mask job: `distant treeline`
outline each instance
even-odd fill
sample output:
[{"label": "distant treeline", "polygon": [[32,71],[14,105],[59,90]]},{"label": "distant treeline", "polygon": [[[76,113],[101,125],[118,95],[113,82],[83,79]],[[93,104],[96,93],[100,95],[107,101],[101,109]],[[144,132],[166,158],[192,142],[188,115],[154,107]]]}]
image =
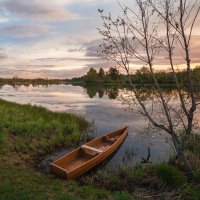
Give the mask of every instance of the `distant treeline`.
[{"label": "distant treeline", "polygon": [[[140,68],[142,69],[137,70],[135,74],[132,75],[132,79],[133,83],[140,84],[151,84],[153,83],[153,79],[151,73],[148,68],[144,67]],[[163,70],[160,70],[155,73],[156,80],[157,80],[159,84],[175,84],[175,80],[174,75],[172,72],[167,72]],[[192,78],[194,84],[199,84],[200,82],[200,67],[198,66],[191,70],[191,74]],[[178,80],[181,85],[186,85],[187,83],[187,74],[186,70],[181,70],[183,71],[177,71],[176,74]]]},{"label": "distant treeline", "polygon": [[[59,84],[67,84],[72,83],[72,84],[76,83],[81,84],[116,84],[125,85],[129,84],[129,81],[127,75],[121,74],[118,69],[114,67],[110,67],[108,71],[103,71],[105,70],[101,67],[97,73],[96,69],[92,68],[88,71],[86,75],[80,77],[76,77],[71,79],[49,79],[45,78],[45,79],[41,78],[33,79],[26,79],[15,77],[9,79],[1,78],[0,79],[0,85],[6,85],[4,84],[15,85],[36,85]],[[143,85],[153,84],[153,80],[152,75],[148,68],[146,67],[142,67],[135,72],[137,73],[131,74],[131,79],[134,84]],[[163,70],[160,70],[155,72],[155,76],[159,84],[164,85],[171,85],[175,84],[174,74],[171,72],[167,72]],[[199,85],[200,83],[200,66],[198,66],[191,70],[191,73],[194,85]],[[187,83],[187,72],[185,70],[176,72],[180,85],[186,85]]]},{"label": "distant treeline", "polygon": [[3,85],[7,84],[12,85],[31,85],[29,84],[36,85],[40,85],[55,84],[59,84],[69,82],[69,80],[67,79],[46,79],[48,78],[44,79],[43,78],[31,79],[26,79],[15,77],[9,79],[7,78],[0,78],[0,84]]},{"label": "distant treeline", "polygon": [[[129,82],[127,78],[127,75],[121,74],[118,72],[120,71],[115,68],[111,67],[106,73],[101,67],[98,72],[93,68],[90,68],[86,75],[82,76],[78,78],[73,78],[72,77],[71,82],[77,82],[89,84],[90,83],[118,83],[129,84]],[[131,79],[134,84],[153,84],[153,80],[152,75],[148,68],[146,67],[142,67],[142,68],[137,70],[136,73],[135,73],[131,75]],[[163,70],[160,70],[155,72],[155,76],[159,84],[166,85],[175,84],[174,74],[171,72],[167,72]],[[200,84],[200,66],[198,66],[191,70],[191,73],[194,84]],[[187,83],[187,73],[185,70],[181,71],[176,72],[177,77],[181,85],[186,85]]]}]

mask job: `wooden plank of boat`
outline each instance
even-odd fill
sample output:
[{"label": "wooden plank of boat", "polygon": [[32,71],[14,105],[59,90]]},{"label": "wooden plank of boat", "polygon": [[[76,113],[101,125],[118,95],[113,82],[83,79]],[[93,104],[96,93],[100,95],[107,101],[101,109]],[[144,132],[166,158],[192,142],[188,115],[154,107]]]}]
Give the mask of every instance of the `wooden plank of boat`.
[{"label": "wooden plank of boat", "polygon": [[67,154],[55,161],[51,164],[51,168],[54,173],[61,177],[69,179],[75,179],[93,168],[100,163],[115,151],[125,139],[128,133],[128,129],[129,128],[125,127],[115,131],[102,136],[95,139],[78,148]]}]

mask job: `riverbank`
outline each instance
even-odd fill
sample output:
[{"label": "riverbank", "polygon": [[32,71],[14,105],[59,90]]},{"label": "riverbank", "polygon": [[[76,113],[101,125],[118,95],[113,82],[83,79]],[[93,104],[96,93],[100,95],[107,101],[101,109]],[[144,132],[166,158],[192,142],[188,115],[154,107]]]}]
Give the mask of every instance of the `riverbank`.
[{"label": "riverbank", "polygon": [[1,130],[0,141],[0,199],[23,200],[57,199],[64,200],[86,199],[93,200],[104,199],[113,200],[148,199],[199,199],[200,184],[200,166],[198,162],[200,154],[200,142],[199,135],[191,139],[188,145],[188,152],[195,168],[197,176],[195,180],[188,180],[186,174],[182,171],[180,166],[176,159],[171,160],[171,164],[147,164],[129,168],[124,166],[109,171],[101,167],[95,170],[75,181],[69,181],[61,179],[51,174],[45,174],[39,171],[36,167],[35,159],[48,153],[49,154],[63,147],[77,146],[86,134],[89,123],[83,118],[75,115],[64,113],[57,113],[51,112],[43,108],[29,105],[21,105],[0,100],[0,125]]},{"label": "riverbank", "polygon": [[78,181],[67,181],[59,178],[51,174],[46,174],[38,170],[36,161],[38,157],[48,154],[64,147],[67,148],[79,145],[79,142],[83,140],[87,131],[89,124],[83,117],[65,113],[56,113],[46,110],[45,108],[28,105],[21,105],[1,100],[0,101],[0,129],[1,127],[0,143],[0,200],[42,200],[44,199],[55,200],[100,199],[113,199],[115,195],[117,197],[122,194],[113,193],[107,190],[95,187],[91,185],[83,185]]},{"label": "riverbank", "polygon": [[69,146],[77,145],[87,132],[87,128],[89,124],[83,117],[74,115],[73,114],[52,112],[44,108],[35,106],[27,105],[21,105],[14,103],[8,102],[0,99],[0,119],[1,131],[0,144],[1,152],[7,153],[8,152],[14,152],[20,154],[25,154],[31,157],[42,155],[52,152],[56,149],[64,147]]}]

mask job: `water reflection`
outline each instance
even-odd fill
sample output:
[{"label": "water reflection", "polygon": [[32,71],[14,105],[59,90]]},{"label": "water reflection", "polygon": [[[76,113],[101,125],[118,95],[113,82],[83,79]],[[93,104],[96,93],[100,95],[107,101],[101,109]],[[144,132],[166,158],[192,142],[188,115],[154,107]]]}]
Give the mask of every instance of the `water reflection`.
[{"label": "water reflection", "polygon": [[120,88],[116,86],[109,86],[93,85],[89,85],[85,86],[81,86],[86,90],[86,92],[90,98],[95,98],[93,97],[98,96],[100,99],[104,97],[105,96],[103,95],[108,96],[109,99],[116,99],[118,97]]},{"label": "water reflection", "polygon": [[[95,124],[97,129],[94,134],[97,136],[107,133],[124,126],[129,126],[129,135],[119,150],[107,164],[106,167],[114,167],[122,163],[134,164],[141,163],[143,157],[145,160],[148,156],[148,148],[149,146],[151,155],[149,161],[154,162],[162,161],[168,159],[170,146],[170,139],[156,133],[148,134],[144,134],[143,131],[147,124],[142,117],[135,112],[127,111],[123,110],[121,103],[118,98],[123,92],[123,87],[111,86],[83,86],[85,87],[60,84],[62,85],[21,85],[15,87],[7,85],[1,86],[0,91],[0,98],[11,101],[23,104],[27,104],[28,103],[42,106],[54,111],[59,111],[70,112],[84,115],[87,119],[95,121]],[[152,88],[148,87],[138,88],[143,95],[145,99],[150,98],[152,94]],[[176,91],[170,88],[164,88],[165,95],[176,97]]]}]

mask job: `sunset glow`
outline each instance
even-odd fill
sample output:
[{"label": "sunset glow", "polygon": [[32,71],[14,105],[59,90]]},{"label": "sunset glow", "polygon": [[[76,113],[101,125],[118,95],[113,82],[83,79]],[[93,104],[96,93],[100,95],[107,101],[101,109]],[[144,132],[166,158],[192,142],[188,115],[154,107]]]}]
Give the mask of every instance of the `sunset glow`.
[{"label": "sunset glow", "polygon": [[[29,1],[19,0],[0,0],[0,54],[1,64],[0,62],[1,77],[11,77],[16,76],[30,78],[44,77],[53,78],[69,78],[85,74],[91,66],[96,68],[103,67],[108,68],[108,64],[96,55],[96,48],[101,38],[96,28],[101,27],[102,23],[97,9],[101,8],[116,14],[116,10],[120,12],[117,2],[113,0],[86,0],[82,1],[78,0],[54,0],[50,1],[46,0],[42,1],[36,0]],[[193,66],[200,65],[200,56],[199,47],[200,41],[199,18],[194,29],[194,37],[191,44],[192,53],[192,60]],[[155,64],[162,69],[166,69],[166,60],[161,57]],[[142,65],[136,61],[133,64],[133,71]],[[177,58],[177,65],[182,65],[180,58]],[[129,3],[131,6],[130,1],[121,0],[120,3]]]}]

